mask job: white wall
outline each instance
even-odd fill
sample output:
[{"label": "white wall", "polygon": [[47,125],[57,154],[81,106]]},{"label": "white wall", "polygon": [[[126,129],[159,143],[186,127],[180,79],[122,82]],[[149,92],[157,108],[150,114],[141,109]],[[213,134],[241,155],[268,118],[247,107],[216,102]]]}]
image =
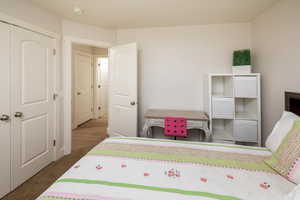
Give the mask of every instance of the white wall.
[{"label": "white wall", "polygon": [[91,55],[93,54],[94,48],[91,46],[84,45],[78,44],[72,44],[72,51],[77,51],[75,50],[87,53]]},{"label": "white wall", "polygon": [[255,67],[255,71],[262,73],[262,122],[264,141],[269,134],[276,121],[279,119],[281,114],[284,109],[284,91],[300,92],[300,67],[299,63],[300,55],[300,0],[282,0],[266,11],[253,22],[252,29],[252,40],[254,52],[253,63]]},{"label": "white wall", "polygon": [[190,26],[163,28],[128,29],[118,30],[117,35],[117,40],[119,44],[137,41],[139,49],[139,131],[143,123],[143,116],[146,109],[151,108],[180,109],[185,109],[202,110],[204,107],[203,103],[204,99],[208,98],[204,88],[205,77],[210,73],[216,72],[217,73],[230,72],[232,63],[232,52],[236,49],[250,48],[250,24],[245,23],[241,24],[213,25]]},{"label": "white wall", "polygon": [[94,48],[93,51],[94,56],[95,55],[108,56],[108,48]]},{"label": "white wall", "polygon": [[63,20],[62,22],[63,34],[64,36],[68,36],[73,37],[84,39],[99,41],[114,43],[116,39],[116,31],[111,29],[106,29],[100,28],[93,26],[82,24],[75,22],[67,20]]},{"label": "white wall", "polygon": [[0,12],[10,16],[34,25],[59,34],[61,33],[61,18],[39,7],[34,5],[31,1],[27,0],[0,0]]},{"label": "white wall", "polygon": [[91,55],[95,55],[108,56],[108,48],[101,48],[85,45],[78,44],[74,43],[72,46],[72,49],[75,50],[80,51],[91,54]]}]

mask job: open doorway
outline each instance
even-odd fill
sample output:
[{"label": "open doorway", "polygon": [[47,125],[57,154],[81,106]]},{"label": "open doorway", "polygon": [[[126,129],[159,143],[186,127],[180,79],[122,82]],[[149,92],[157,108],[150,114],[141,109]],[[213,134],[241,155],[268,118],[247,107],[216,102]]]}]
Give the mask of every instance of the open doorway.
[{"label": "open doorway", "polygon": [[[107,114],[108,122],[103,126],[95,128],[97,131],[89,135],[94,135],[99,136],[99,129],[104,130],[101,132],[103,137],[112,136],[128,136],[133,137],[137,136],[137,129],[138,103],[137,99],[138,95],[137,84],[138,67],[137,52],[137,43],[131,43],[114,46],[110,43],[71,37],[64,37],[63,48],[63,59],[64,71],[63,76],[64,90],[63,103],[64,129],[63,148],[65,155],[71,154],[74,147],[74,136],[84,137],[77,142],[81,144],[85,140],[89,140],[89,136],[85,137],[84,134],[72,134],[80,128],[89,127],[89,124],[85,123],[77,125],[73,125],[72,121],[73,115],[74,98],[73,97],[74,91],[72,87],[73,84],[72,47],[79,44],[95,48],[107,48],[106,52],[109,50],[108,60],[109,64],[107,72],[108,72],[109,81],[107,87],[108,98],[107,96],[108,111]],[[97,139],[99,142],[95,142],[91,136],[93,142],[87,141],[89,144],[93,143],[93,145],[98,144],[101,140]],[[93,53],[93,59],[100,54]],[[97,84],[93,84],[93,89],[96,90]],[[100,66],[101,64],[101,60],[106,63],[105,59],[100,59]],[[93,114],[92,120],[97,120]],[[94,65],[95,68],[97,62],[93,61]],[[91,75],[96,77],[96,72]],[[93,103],[93,109],[96,107]],[[106,118],[100,118],[100,120],[105,119]],[[84,129],[88,131],[92,129]],[[102,84],[99,89],[104,85]]]},{"label": "open doorway", "polygon": [[72,107],[72,151],[86,149],[87,151],[102,140],[107,136],[108,102],[108,49],[73,43],[72,48],[72,97],[71,101]]}]

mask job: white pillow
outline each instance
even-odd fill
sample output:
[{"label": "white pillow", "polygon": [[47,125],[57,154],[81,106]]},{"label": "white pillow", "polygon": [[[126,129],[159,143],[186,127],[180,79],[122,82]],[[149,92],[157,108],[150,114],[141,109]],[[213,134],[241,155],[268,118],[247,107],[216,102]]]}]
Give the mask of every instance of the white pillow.
[{"label": "white pillow", "polygon": [[282,141],[291,129],[295,120],[300,120],[300,117],[295,114],[290,112],[284,111],[282,115],[280,120],[276,123],[271,133],[268,137],[266,141],[266,147],[270,149],[273,152],[275,152],[280,145]]},{"label": "white pillow", "polygon": [[300,198],[300,185],[297,185],[287,196],[286,194],[285,200],[299,200]]}]

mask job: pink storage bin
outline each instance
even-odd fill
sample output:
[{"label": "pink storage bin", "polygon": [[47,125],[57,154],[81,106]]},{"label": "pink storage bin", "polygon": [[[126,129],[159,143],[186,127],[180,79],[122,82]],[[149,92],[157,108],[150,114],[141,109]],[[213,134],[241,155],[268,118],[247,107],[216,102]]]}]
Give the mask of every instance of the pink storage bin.
[{"label": "pink storage bin", "polygon": [[187,122],[185,118],[166,117],[165,120],[165,124],[164,135],[169,136],[177,136],[186,137],[187,135]]}]

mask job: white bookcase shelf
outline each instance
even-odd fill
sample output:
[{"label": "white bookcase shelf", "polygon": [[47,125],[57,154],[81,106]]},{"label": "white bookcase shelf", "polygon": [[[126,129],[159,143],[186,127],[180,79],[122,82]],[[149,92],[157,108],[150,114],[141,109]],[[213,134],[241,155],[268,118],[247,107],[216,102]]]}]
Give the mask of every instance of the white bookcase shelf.
[{"label": "white bookcase shelf", "polygon": [[254,143],[259,146],[261,146],[261,111],[260,78],[260,74],[252,73],[254,74],[209,74],[209,107],[212,136],[212,140],[216,142],[233,143],[237,142]]},{"label": "white bookcase shelf", "polygon": [[213,137],[215,141],[216,140],[220,142],[223,140],[227,141],[234,141],[233,136],[233,119],[213,119],[212,122],[214,125],[212,129],[213,133]]},{"label": "white bookcase shelf", "polygon": [[253,120],[257,120],[258,118],[258,113],[257,98],[235,98],[235,119]]},{"label": "white bookcase shelf", "polygon": [[233,97],[233,92],[232,88],[233,84],[233,80],[231,76],[226,76],[227,75],[223,76],[216,76],[212,77],[214,83],[212,86],[212,95],[215,97],[222,97],[226,98]]}]

